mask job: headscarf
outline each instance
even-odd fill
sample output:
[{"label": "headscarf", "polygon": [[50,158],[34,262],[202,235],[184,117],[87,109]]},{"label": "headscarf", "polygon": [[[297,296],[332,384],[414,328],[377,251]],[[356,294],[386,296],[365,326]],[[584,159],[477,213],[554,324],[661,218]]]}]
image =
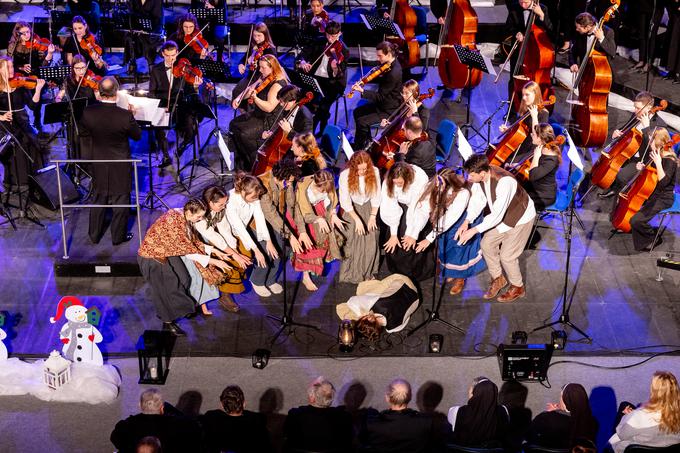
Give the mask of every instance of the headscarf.
[{"label": "headscarf", "polygon": [[594,441],[597,434],[598,424],[592,413],[589,403],[587,392],[582,385],[575,383],[570,383],[565,386],[562,391],[562,398],[566,408],[570,415],[570,444],[572,445],[580,438],[586,439]]},{"label": "headscarf", "polygon": [[454,441],[462,445],[475,446],[480,446],[495,440],[499,440],[499,420],[508,419],[504,408],[497,403],[498,395],[498,388],[492,381],[485,379],[476,384],[473,389],[472,395],[467,404],[459,409],[456,418],[456,425],[454,429]]}]

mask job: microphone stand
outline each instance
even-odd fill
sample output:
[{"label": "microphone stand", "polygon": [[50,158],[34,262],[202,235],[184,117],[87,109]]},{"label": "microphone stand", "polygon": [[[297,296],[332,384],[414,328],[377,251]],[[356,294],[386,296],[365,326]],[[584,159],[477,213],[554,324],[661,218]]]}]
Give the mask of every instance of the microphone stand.
[{"label": "microphone stand", "polygon": [[[301,327],[314,329],[320,331],[319,327],[309,324],[295,322],[292,317],[292,313],[294,305],[294,298],[291,302],[289,309],[288,304],[288,291],[287,268],[286,257],[287,259],[287,242],[292,234],[291,228],[286,228],[286,212],[282,214],[283,220],[281,228],[279,232],[282,244],[283,270],[283,314],[280,318],[273,315],[266,315],[267,318],[277,321],[280,325],[277,331],[272,338],[270,342],[270,348],[274,345],[279,337],[286,331],[286,336],[293,333],[293,327]],[[288,181],[282,181],[284,193],[284,200],[287,200]],[[289,211],[295,213],[296,203],[295,190],[293,188],[293,205]],[[296,289],[299,285],[299,280],[296,286]]]},{"label": "microphone stand", "polygon": [[480,127],[480,129],[486,126],[487,132],[487,139],[486,148],[490,147],[491,137],[491,125],[494,118],[498,112],[502,109],[505,104],[508,104],[508,109],[510,109],[510,101],[501,101],[495,111],[490,114],[483,122]]}]

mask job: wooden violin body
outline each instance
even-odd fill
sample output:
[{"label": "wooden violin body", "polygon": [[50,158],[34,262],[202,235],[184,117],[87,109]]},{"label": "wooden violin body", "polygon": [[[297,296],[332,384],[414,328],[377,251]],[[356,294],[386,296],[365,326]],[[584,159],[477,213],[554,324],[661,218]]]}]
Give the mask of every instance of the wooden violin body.
[{"label": "wooden violin body", "polygon": [[541,88],[542,97],[546,99],[553,94],[551,79],[551,74],[555,61],[554,47],[548,34],[545,30],[535,24],[535,13],[532,12],[530,18],[522,44],[513,76],[514,78],[514,91],[513,106],[516,112],[521,104],[522,94],[522,89],[528,81],[533,81],[539,84]]},{"label": "wooden violin body", "polygon": [[454,43],[472,50],[476,50],[476,36],[478,25],[478,17],[469,0],[450,0],[440,38],[440,51],[438,63],[438,71],[443,84],[448,89],[461,89],[467,87],[477,87],[481,81],[482,72],[476,68],[470,71],[468,67],[460,62],[455,52]]},{"label": "wooden violin body", "polygon": [[657,170],[648,164],[635,179],[630,188],[626,193],[619,194],[618,202],[611,216],[612,225],[614,229],[624,232],[631,232],[630,219],[639,211],[643,204],[655,190],[658,180]]},{"label": "wooden violin body", "polygon": [[417,17],[415,12],[409,4],[408,0],[393,0],[392,12],[391,16],[393,20],[400,28],[404,37],[403,41],[400,37],[388,37],[387,40],[394,43],[400,48],[399,61],[403,68],[410,68],[415,66],[419,63],[420,57],[420,47],[415,36],[415,29],[417,25]]},{"label": "wooden violin body", "polygon": [[570,132],[576,146],[585,147],[599,147],[603,145],[607,137],[608,131],[608,114],[607,110],[608,98],[612,82],[612,73],[607,56],[599,52],[594,52],[586,63],[583,76],[578,86],[581,103],[573,106],[572,111],[572,121],[570,127]]},{"label": "wooden violin body", "polygon": [[625,133],[610,145],[607,150],[603,150],[600,156],[592,168],[591,179],[592,184],[603,189],[608,189],[614,181],[621,167],[637,152],[641,145],[643,139],[642,132],[633,127],[632,129]]}]

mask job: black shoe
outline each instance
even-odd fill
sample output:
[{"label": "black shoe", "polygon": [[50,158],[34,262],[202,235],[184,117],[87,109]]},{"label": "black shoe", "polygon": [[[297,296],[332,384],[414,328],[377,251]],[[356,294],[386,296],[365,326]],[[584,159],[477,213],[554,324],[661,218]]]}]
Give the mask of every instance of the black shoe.
[{"label": "black shoe", "polygon": [[111,243],[115,246],[128,242],[134,237],[134,234],[130,232],[126,234],[125,239],[123,239],[122,241],[116,242]]},{"label": "black shoe", "polygon": [[186,332],[182,329],[173,321],[174,322],[164,322],[163,325],[163,330],[165,330],[169,331],[175,336],[186,336]]},{"label": "black shoe", "polygon": [[90,235],[90,240],[92,244],[98,244],[100,242],[101,238],[92,238]]},{"label": "black shoe", "polygon": [[615,191],[610,189],[605,192],[600,193],[598,194],[598,198],[603,199],[609,198],[613,196],[618,192]]}]

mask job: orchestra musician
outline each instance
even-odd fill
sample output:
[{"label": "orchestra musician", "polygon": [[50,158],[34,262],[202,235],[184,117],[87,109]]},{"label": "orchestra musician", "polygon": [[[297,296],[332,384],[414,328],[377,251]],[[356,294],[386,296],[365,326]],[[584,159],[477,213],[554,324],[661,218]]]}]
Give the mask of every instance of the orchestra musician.
[{"label": "orchestra musician", "polygon": [[328,13],[324,10],[324,5],[322,0],[312,0],[310,3],[310,9],[305,14],[302,23],[302,32],[305,39],[313,40],[319,38],[323,38],[327,27],[330,21]]},{"label": "orchestra musician", "polygon": [[446,0],[430,0],[430,7],[432,14],[436,17],[438,25],[444,25],[446,17],[447,8],[450,2]]},{"label": "orchestra musician", "polygon": [[92,33],[97,33],[100,27],[101,17],[101,9],[98,3],[92,0],[67,0],[67,6],[65,10],[75,15],[83,17],[89,22]]},{"label": "orchestra musician", "polygon": [[[240,75],[244,76],[237,84],[232,93],[232,99],[236,99],[245,91],[247,87],[261,77],[259,69],[259,61],[263,56],[268,55],[276,56],[276,48],[273,42],[268,28],[265,23],[261,22],[255,25],[252,32],[248,49],[240,61],[238,67],[238,71]],[[243,104],[235,107],[244,108]]]},{"label": "orchestra musician", "polygon": [[84,57],[80,55],[75,55],[71,60],[71,73],[69,77],[65,79],[64,83],[55,97],[55,102],[61,102],[67,94],[70,99],[84,98],[88,100],[88,104],[94,103],[99,99],[98,84],[100,78],[88,70],[88,66]]},{"label": "orchestra musician", "polygon": [[[177,64],[178,45],[173,41],[166,41],[161,48],[162,62],[152,67],[150,71],[149,92],[149,97],[161,100],[159,107],[164,108],[171,113],[171,123],[174,118],[176,125],[176,129],[178,137],[177,152],[180,156],[186,147],[192,143],[195,135],[194,125],[195,117],[191,107],[191,96],[196,94],[196,88],[203,82],[198,77],[193,85],[186,82],[182,76],[177,76],[172,72]],[[170,165],[171,161],[168,151],[168,144],[165,131],[156,128],[154,133],[164,157],[160,165],[162,167]]]},{"label": "orchestra musician", "polygon": [[300,169],[300,177],[312,176],[318,170],[327,168],[327,163],[322,155],[314,135],[310,132],[297,134],[293,137],[290,151],[285,157],[285,159],[293,160]]},{"label": "orchestra musician", "polygon": [[[205,59],[208,55],[208,45],[200,32],[200,28],[197,19],[193,14],[188,13],[181,16],[177,21],[177,29],[168,39],[177,43],[182,50],[178,53],[178,58],[186,58],[193,62],[197,60]],[[201,48],[199,53],[197,49]],[[198,35],[194,38],[194,34]]]},{"label": "orchestra musician", "polygon": [[576,73],[593,40],[596,40],[594,49],[606,55],[610,58],[614,57],[616,53],[615,33],[611,28],[605,25],[601,29],[597,28],[597,19],[589,13],[585,12],[576,16],[575,23],[576,36],[573,40],[573,44],[569,53],[569,62],[571,72]]},{"label": "orchestra musician", "polygon": [[[312,132],[313,116],[310,110],[304,105],[297,105],[299,101],[303,98],[303,93],[296,85],[288,84],[279,90],[276,96],[280,107],[285,112],[295,111],[288,120],[279,120],[278,124],[284,131],[288,140],[292,140],[295,135]],[[265,139],[269,137],[269,130],[273,125],[272,121],[277,117],[271,114],[265,123],[266,130],[262,133],[262,138]]]},{"label": "orchestra musician", "polygon": [[164,17],[162,5],[162,0],[130,0],[130,14],[137,19],[146,19],[150,21],[152,29],[150,33],[135,31],[128,32],[125,37],[125,50],[124,61],[129,62],[128,73],[132,74],[136,72],[136,60],[139,56],[143,56],[147,61],[149,69],[154,65],[157,54],[157,48],[164,42]]},{"label": "orchestra musician", "polygon": [[[274,55],[269,54],[261,57],[258,61],[260,77],[244,90],[243,99],[252,100],[253,110],[238,116],[231,121],[228,138],[229,148],[234,151],[235,159],[235,167],[240,170],[250,171],[254,163],[258,147],[263,141],[262,135],[276,116],[275,110],[279,105],[278,93],[288,82],[285,72]],[[238,99],[234,99],[232,107],[236,108]]]},{"label": "orchestra musician", "polygon": [[391,113],[399,107],[401,103],[402,68],[397,59],[397,49],[394,44],[383,41],[376,46],[376,56],[380,65],[389,64],[389,70],[377,78],[378,91],[364,90],[361,81],[357,82],[352,86],[352,90],[360,92],[363,98],[370,102],[358,106],[353,113],[356,128],[353,149],[364,149],[370,141],[370,127],[389,117]]},{"label": "orchestra musician", "polygon": [[[535,126],[541,123],[547,123],[549,119],[549,113],[547,109],[543,108],[539,110],[538,106],[543,105],[543,100],[539,84],[530,80],[522,87],[522,99],[518,114],[521,116],[528,112],[531,120],[529,126],[529,130],[533,130]],[[533,144],[530,136],[528,135],[508,162],[511,165],[529,156],[533,150]],[[499,129],[503,134],[509,129],[505,124],[499,125]]]},{"label": "orchestra musician", "polygon": [[549,124],[545,123],[540,123],[532,128],[531,137],[534,146],[534,150],[529,171],[529,179],[523,186],[533,201],[536,210],[541,211],[555,202],[557,193],[556,178],[556,174],[562,160],[560,147],[552,143],[555,139],[555,135],[553,127]]},{"label": "orchestra musician", "polygon": [[[674,202],[674,193],[678,168],[678,160],[672,147],[666,150],[663,146],[672,140],[667,128],[658,128],[653,134],[650,141],[651,150],[649,154],[658,179],[654,190],[647,200],[645,200],[640,209],[630,220],[633,243],[636,251],[648,251],[662,243],[661,235],[653,245],[657,230],[649,225],[649,221],[661,211],[671,207]],[[643,170],[645,164],[639,161],[635,167],[639,171]]]},{"label": "orchestra musician", "polygon": [[65,61],[71,66],[74,55],[78,55],[85,59],[86,63],[90,63],[88,69],[98,75],[102,76],[107,73],[108,67],[103,58],[103,48],[99,46],[94,35],[90,31],[88,25],[81,16],[75,16],[72,21],[72,35],[65,43],[62,52],[65,56]]},{"label": "orchestra musician", "polygon": [[419,167],[424,171],[429,178],[433,177],[436,171],[436,152],[434,144],[427,138],[423,138],[424,126],[422,121],[419,117],[414,115],[408,118],[404,124],[403,127],[406,140],[400,144],[399,149],[394,158],[395,161],[403,161]]},{"label": "orchestra musician", "polygon": [[225,0],[191,0],[191,8],[220,9],[224,10],[223,23],[219,23],[219,20],[211,18],[207,20],[210,24],[203,32],[205,39],[209,42],[213,43],[216,51],[216,61],[221,62],[223,61],[224,48],[228,30],[226,25],[227,19],[227,11],[225,5],[226,4]]},{"label": "orchestra musician", "polygon": [[[404,103],[406,103],[409,107],[408,116],[418,116],[421,120],[423,124],[423,129],[427,131],[429,124],[430,112],[423,102],[419,100],[420,92],[419,83],[413,79],[409,79],[402,85],[401,94]],[[383,119],[381,122],[381,127],[386,127],[389,123],[388,119]]]},{"label": "orchestra musician", "polygon": [[[642,91],[636,95],[634,102],[634,116],[638,118],[640,123],[637,128],[642,134],[642,142],[637,152],[622,166],[617,174],[616,178],[608,190],[598,194],[598,197],[602,199],[611,197],[619,193],[622,188],[630,181],[637,171],[636,164],[642,160],[642,155],[648,149],[650,135],[656,127],[666,126],[655,114],[650,116],[650,112],[654,106],[654,98],[650,92]],[[612,141],[622,136],[622,133],[618,128],[612,132]]]},{"label": "orchestra musician", "polygon": [[340,23],[331,20],[325,28],[325,38],[318,39],[303,48],[298,60],[297,65],[302,71],[315,77],[324,95],[321,99],[313,101],[315,106],[314,123],[313,132],[319,127],[319,132],[323,132],[330,117],[331,105],[344,94],[347,81],[347,61],[349,57],[349,50],[340,38],[342,34]]}]

